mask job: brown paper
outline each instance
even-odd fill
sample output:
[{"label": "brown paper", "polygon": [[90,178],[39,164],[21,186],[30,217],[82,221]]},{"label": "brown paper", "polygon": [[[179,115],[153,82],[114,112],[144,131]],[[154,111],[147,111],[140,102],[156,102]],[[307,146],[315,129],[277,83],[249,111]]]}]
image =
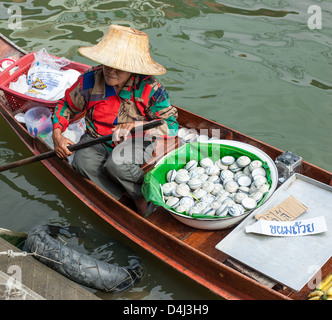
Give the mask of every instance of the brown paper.
[{"label": "brown paper", "polygon": [[264,213],[255,216],[255,217],[258,221],[259,219],[273,221],[291,221],[295,219],[307,210],[308,208],[292,196],[289,196],[288,198],[281,203],[275,206]]}]

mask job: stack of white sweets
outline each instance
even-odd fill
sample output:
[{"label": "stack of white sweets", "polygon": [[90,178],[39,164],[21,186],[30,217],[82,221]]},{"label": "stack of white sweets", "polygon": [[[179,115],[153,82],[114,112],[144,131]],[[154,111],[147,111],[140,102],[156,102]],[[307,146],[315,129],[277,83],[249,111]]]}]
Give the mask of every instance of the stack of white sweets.
[{"label": "stack of white sweets", "polygon": [[170,170],[166,175],[166,183],[161,186],[164,202],[178,213],[186,213],[190,215],[199,215],[223,217],[230,216],[238,216],[249,210],[254,209],[265,194],[269,190],[270,186],[267,180],[267,173],[260,160],[252,160],[247,156],[241,156],[237,158],[230,156],[225,156],[214,162],[209,158],[204,158],[199,161],[191,160],[178,170]]}]

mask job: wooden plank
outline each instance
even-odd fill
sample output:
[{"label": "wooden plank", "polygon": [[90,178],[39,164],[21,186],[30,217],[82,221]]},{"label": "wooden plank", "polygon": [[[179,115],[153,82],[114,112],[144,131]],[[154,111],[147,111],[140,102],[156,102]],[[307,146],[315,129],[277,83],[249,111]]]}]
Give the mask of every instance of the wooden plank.
[{"label": "wooden plank", "polygon": [[235,269],[246,275],[247,275],[252,278],[266,286],[270,288],[273,288],[277,283],[274,281],[247,267],[235,260],[231,258],[228,258],[225,263]]},{"label": "wooden plank", "polygon": [[[13,281],[13,278],[0,270],[0,300],[45,300],[44,298],[21,283],[16,283],[18,282]],[[10,286],[9,283],[13,283]]]},{"label": "wooden plank", "polygon": [[165,231],[178,239],[182,240],[189,236],[195,229],[184,224],[175,219],[172,215],[163,208],[162,207],[158,207],[152,214],[147,217],[147,220],[157,226],[161,228]]},{"label": "wooden plank", "polygon": [[223,262],[229,257],[219,250],[218,251],[215,247],[228,233],[232,231],[231,227],[223,230],[201,230],[197,229],[193,232],[184,240],[188,245],[192,246],[216,260],[220,262]]}]

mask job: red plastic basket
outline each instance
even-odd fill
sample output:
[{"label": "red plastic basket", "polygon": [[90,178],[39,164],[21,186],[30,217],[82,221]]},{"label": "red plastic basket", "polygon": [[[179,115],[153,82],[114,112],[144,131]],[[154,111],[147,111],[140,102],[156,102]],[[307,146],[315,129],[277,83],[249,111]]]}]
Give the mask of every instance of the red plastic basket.
[{"label": "red plastic basket", "polygon": [[[24,56],[11,65],[2,72],[0,74],[0,88],[4,93],[6,98],[13,113],[21,112],[25,112],[26,110],[38,105],[47,107],[53,110],[57,104],[59,100],[51,101],[45,100],[31,97],[13,90],[9,89],[9,84],[12,82],[16,82],[19,77],[27,74],[34,59],[34,54],[33,52]],[[63,68],[64,70],[69,69],[74,69],[82,73],[91,67],[80,63],[72,62]],[[57,59],[59,58],[51,55],[50,56]]]}]

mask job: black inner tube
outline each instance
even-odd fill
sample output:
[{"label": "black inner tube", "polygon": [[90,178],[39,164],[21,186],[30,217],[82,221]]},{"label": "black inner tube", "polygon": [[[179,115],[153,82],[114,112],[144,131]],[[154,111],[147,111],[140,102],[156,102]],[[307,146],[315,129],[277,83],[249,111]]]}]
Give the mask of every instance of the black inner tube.
[{"label": "black inner tube", "polygon": [[54,226],[50,225],[40,225],[31,229],[26,240],[25,245],[29,252],[34,252],[38,254],[35,258],[70,279],[80,284],[103,292],[107,292],[111,293],[123,291],[128,289],[135,285],[144,275],[144,269],[140,260],[135,254],[131,253],[127,256],[128,265],[124,266],[120,266],[116,263],[111,264],[103,261],[98,260],[86,254],[81,253],[52,237],[53,236],[60,234],[64,231],[77,233],[80,228]]}]

